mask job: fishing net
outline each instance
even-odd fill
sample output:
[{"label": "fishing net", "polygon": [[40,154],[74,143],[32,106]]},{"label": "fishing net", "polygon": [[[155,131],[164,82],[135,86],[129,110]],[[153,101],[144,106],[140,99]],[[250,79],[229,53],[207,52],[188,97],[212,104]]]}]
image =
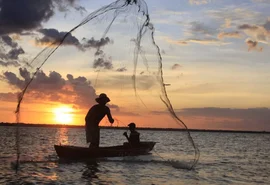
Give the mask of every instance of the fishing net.
[{"label": "fishing net", "polygon": [[[38,30],[38,34],[44,35],[35,41],[43,48],[31,61],[25,62],[24,68],[20,68],[20,74],[24,79],[24,84],[21,92],[18,97],[18,102],[16,111],[18,124],[20,121],[20,113],[23,99],[36,96],[35,88],[39,87],[38,80],[46,76],[45,71],[51,70],[50,77],[59,76],[59,74],[53,70],[64,71],[66,66],[72,66],[79,76],[76,79],[72,74],[67,74],[68,81],[73,90],[78,92],[79,96],[70,95],[69,100],[71,104],[75,102],[82,102],[85,107],[90,107],[93,102],[89,102],[89,93],[95,96],[101,92],[106,92],[114,103],[109,105],[116,119],[122,122],[128,122],[133,121],[139,126],[149,126],[148,119],[153,119],[164,127],[173,119],[178,126],[184,130],[181,134],[181,147],[185,150],[193,153],[193,157],[186,160],[190,160],[190,164],[188,168],[191,169],[196,165],[199,159],[199,151],[192,138],[187,126],[178,116],[175,112],[166,89],[170,84],[166,83],[163,74],[163,69],[164,65],[161,50],[155,38],[155,28],[151,21],[146,2],[143,0],[118,0],[110,4],[92,12],[76,26],[67,32],[59,32],[57,37],[49,34],[57,30],[49,29],[42,29]],[[20,160],[19,127],[17,127],[16,141],[17,153],[17,168]],[[87,84],[88,95],[82,93],[83,84]],[[59,102],[63,99],[60,92],[55,92]],[[166,117],[163,115],[165,110],[170,115]],[[61,91],[69,91],[68,86]],[[67,52],[67,47],[72,45],[76,47],[69,47]],[[50,65],[59,66],[58,69]],[[46,89],[44,89],[44,96],[46,96]],[[127,105],[130,109],[124,109]],[[89,82],[84,76],[91,80]],[[97,30],[104,30],[102,33]],[[162,102],[157,106],[157,102]],[[161,121],[160,116],[164,117]],[[125,117],[120,119],[121,115]],[[131,91],[134,96],[131,96]]]}]

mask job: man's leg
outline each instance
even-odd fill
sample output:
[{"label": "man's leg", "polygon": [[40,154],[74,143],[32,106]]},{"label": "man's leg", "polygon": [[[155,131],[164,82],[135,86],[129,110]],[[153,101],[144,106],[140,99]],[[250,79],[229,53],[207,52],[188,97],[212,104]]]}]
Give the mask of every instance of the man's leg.
[{"label": "man's leg", "polygon": [[100,135],[100,129],[98,128],[95,133],[92,133],[92,140],[89,146],[91,148],[98,148],[99,147]]}]

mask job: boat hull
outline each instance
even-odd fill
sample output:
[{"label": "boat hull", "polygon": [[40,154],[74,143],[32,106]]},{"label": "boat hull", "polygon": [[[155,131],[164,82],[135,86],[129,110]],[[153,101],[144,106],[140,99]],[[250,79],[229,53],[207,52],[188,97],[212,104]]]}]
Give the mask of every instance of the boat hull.
[{"label": "boat hull", "polygon": [[146,155],[150,153],[156,143],[154,142],[141,142],[140,145],[136,146],[131,146],[130,144],[126,143],[122,145],[106,147],[93,148],[81,147],[77,146],[59,145],[54,145],[54,147],[59,158],[64,159],[77,159],[75,160],[82,159],[100,158],[109,157],[114,157],[129,156]]}]

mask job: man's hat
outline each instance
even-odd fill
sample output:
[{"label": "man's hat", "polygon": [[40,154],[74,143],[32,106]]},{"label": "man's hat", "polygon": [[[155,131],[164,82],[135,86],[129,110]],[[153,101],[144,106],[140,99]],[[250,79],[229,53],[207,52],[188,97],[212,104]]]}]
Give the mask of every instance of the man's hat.
[{"label": "man's hat", "polygon": [[134,127],[135,129],[136,125],[136,124],[132,122],[133,123],[128,124],[129,127]]},{"label": "man's hat", "polygon": [[95,99],[97,103],[106,102],[104,103],[110,102],[110,100],[105,93],[101,93],[98,98]]}]

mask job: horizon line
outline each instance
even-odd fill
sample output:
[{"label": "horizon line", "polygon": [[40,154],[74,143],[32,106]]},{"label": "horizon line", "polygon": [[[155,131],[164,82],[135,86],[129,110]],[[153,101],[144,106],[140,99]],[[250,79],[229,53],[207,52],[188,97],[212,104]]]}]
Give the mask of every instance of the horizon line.
[{"label": "horizon line", "polygon": [[[262,130],[261,131],[257,130],[234,130],[216,129],[194,129],[176,128],[168,128],[150,127],[137,127],[138,130],[151,130],[170,131],[185,131],[202,132],[229,132],[248,133],[269,133],[270,135],[270,131]],[[55,124],[29,123],[14,123],[4,122],[0,122],[0,126],[17,126],[17,125],[21,126],[40,127],[47,127],[64,128],[83,128],[86,126],[82,125],[78,125],[62,124]],[[105,129],[126,129],[129,127],[119,126],[100,126],[100,128]]]}]

